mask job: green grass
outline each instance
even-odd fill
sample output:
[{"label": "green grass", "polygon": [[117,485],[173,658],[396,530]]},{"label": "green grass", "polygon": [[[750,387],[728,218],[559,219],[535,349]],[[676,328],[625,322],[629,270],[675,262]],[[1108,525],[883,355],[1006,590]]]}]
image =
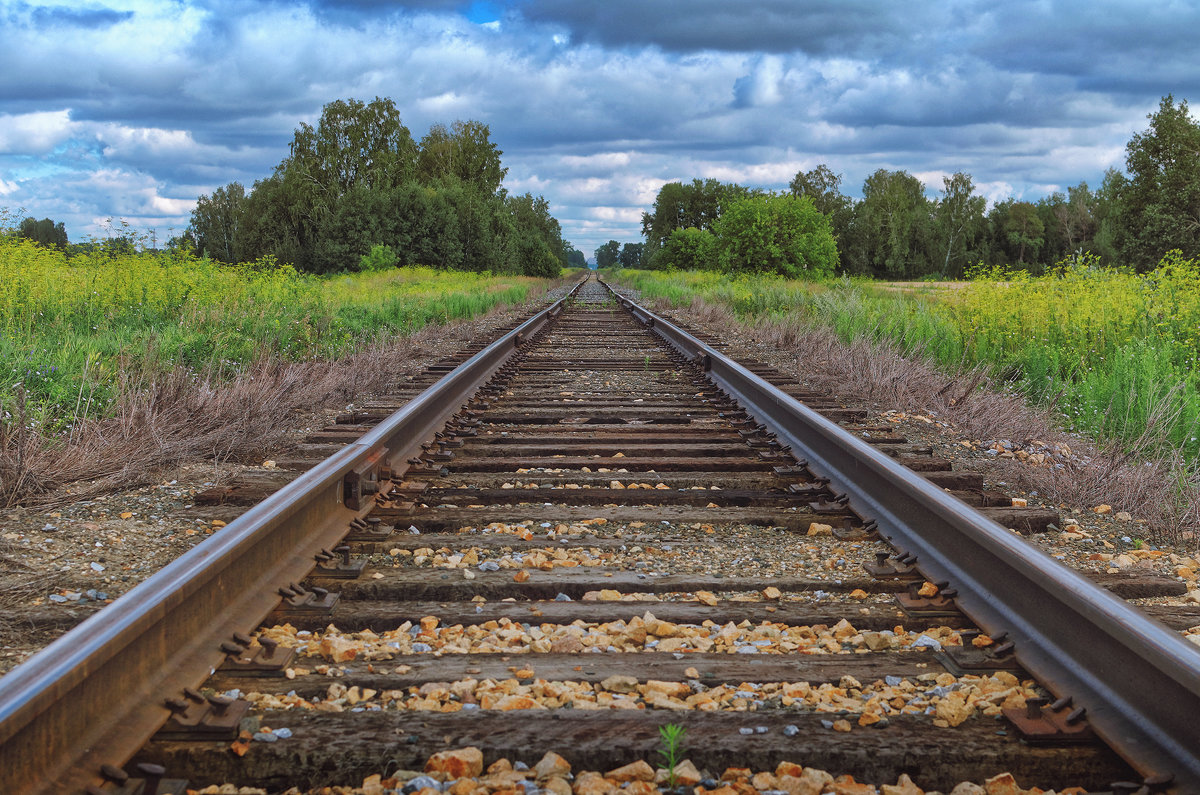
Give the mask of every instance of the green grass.
[{"label": "green grass", "polygon": [[78,414],[103,415],[117,393],[122,378],[143,378],[174,367],[229,376],[262,356],[296,360],[336,358],[369,340],[411,333],[427,325],[477,316],[497,305],[522,302],[547,281],[541,279],[416,268],[324,277],[308,276],[268,259],[241,266],[229,266],[178,252],[113,255],[99,251],[71,258],[20,239],[0,235],[0,376],[0,411],[11,412],[21,393],[33,421],[60,428]]},{"label": "green grass", "polygon": [[618,279],[639,289],[646,298],[662,298],[679,307],[689,304],[694,296],[725,306],[745,320],[795,312],[834,329],[846,341],[863,337],[894,342],[907,352],[924,352],[949,369],[982,364],[1037,403],[1054,405],[1070,428],[1104,438],[1127,440],[1139,437],[1153,413],[1165,408],[1171,418],[1163,440],[1194,461],[1200,458],[1197,430],[1200,420],[1200,263],[1169,254],[1155,271],[1141,275],[1122,269],[1102,269],[1089,259],[1064,264],[1042,277],[998,269],[977,273],[971,281],[939,288],[902,290],[864,280],[838,279],[815,283],[760,277],[733,279],[711,272],[620,271]]},{"label": "green grass", "polygon": [[790,280],[775,276],[747,276],[731,277],[715,271],[651,271],[620,269],[613,272],[615,278],[638,289],[645,297],[665,300],[675,306],[686,306],[695,297],[726,306],[743,318],[772,313],[788,312],[808,303],[813,295],[824,290],[823,284]]}]

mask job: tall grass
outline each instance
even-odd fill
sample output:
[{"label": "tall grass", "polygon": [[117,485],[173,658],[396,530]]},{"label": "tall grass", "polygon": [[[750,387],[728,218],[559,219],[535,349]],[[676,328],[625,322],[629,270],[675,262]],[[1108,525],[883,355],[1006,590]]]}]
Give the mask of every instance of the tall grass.
[{"label": "tall grass", "polygon": [[1142,275],[1126,270],[1101,269],[1088,259],[1063,264],[1040,279],[1007,272],[981,274],[964,290],[944,296],[935,306],[951,320],[963,341],[963,355],[970,360],[995,363],[1036,402],[1055,402],[1074,427],[1108,438],[1133,439],[1165,409],[1172,418],[1164,438],[1194,460],[1200,456],[1197,432],[1200,416],[1200,263],[1168,253],[1155,271]]},{"label": "tall grass", "polygon": [[241,266],[229,266],[178,251],[113,254],[101,248],[71,257],[18,238],[0,235],[0,410],[11,413],[19,398],[30,421],[49,427],[64,426],[77,416],[103,416],[115,400],[123,381],[181,368],[210,377],[233,376],[263,357],[296,362],[340,357],[367,342],[410,333],[425,326],[479,315],[497,305],[522,302],[546,280],[416,268],[327,277],[308,276],[269,258]]},{"label": "tall grass", "polygon": [[618,278],[647,295],[681,307],[696,297],[725,306],[742,318],[799,313],[814,322],[832,327],[845,342],[863,338],[894,343],[907,352],[920,351],[952,369],[983,365],[1033,402],[1053,406],[1071,429],[1132,444],[1144,438],[1148,424],[1158,425],[1161,442],[1195,461],[1200,459],[1200,263],[1171,253],[1150,273],[1140,275],[1128,270],[1100,268],[1087,257],[1063,263],[1043,278],[1001,269],[975,272],[973,280],[939,289],[906,290],[862,280],[839,279],[818,283],[793,282],[773,277],[728,278],[717,273],[621,271]]}]

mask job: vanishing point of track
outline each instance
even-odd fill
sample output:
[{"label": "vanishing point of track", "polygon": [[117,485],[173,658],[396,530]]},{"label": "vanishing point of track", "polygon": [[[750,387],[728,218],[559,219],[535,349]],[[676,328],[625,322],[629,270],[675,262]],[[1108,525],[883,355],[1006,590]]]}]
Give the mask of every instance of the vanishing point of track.
[{"label": "vanishing point of track", "polygon": [[[768,382],[696,337],[590,281],[484,349],[403,406],[367,407],[326,432],[326,441],[355,440],[0,681],[0,787],[5,792],[142,792],[226,782],[282,789],[342,784],[419,766],[434,752],[474,745],[485,757],[534,760],[554,750],[579,769],[608,770],[654,755],[664,723],[685,726],[687,753],[700,768],[773,770],[785,760],[886,784],[906,773],[927,790],[1012,771],[1022,783],[1118,792],[1200,792],[1200,670],[1190,645],[1113,594],[1038,553],[1007,528],[1030,529],[1045,518],[999,506],[974,475],[947,471],[921,449],[774,372]],[[987,679],[1014,685],[964,718],[934,705],[963,701],[964,683]],[[824,549],[827,566],[782,572],[766,559],[780,544]],[[243,742],[260,727],[287,727],[282,739]]]}]

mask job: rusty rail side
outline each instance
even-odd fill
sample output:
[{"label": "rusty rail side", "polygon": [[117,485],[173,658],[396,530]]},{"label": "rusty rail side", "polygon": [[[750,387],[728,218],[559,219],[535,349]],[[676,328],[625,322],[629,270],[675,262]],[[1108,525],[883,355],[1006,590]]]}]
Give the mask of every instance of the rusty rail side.
[{"label": "rusty rail side", "polygon": [[224,656],[218,645],[236,631],[251,631],[280,601],[276,588],[304,577],[312,569],[313,554],[341,539],[351,519],[362,514],[343,505],[344,475],[373,459],[402,473],[407,461],[521,345],[561,312],[566,301],[580,288],[582,281],[568,295],[485,348],[362,437],[295,480],[0,679],[0,792],[11,793],[78,792],[99,782],[101,764],[123,764],[169,717],[163,700],[203,681]]},{"label": "rusty rail side", "polygon": [[834,492],[846,492],[859,515],[877,521],[881,534],[893,544],[918,556],[917,566],[928,579],[953,585],[959,608],[989,634],[1009,633],[1018,661],[1058,697],[1071,697],[1073,707],[1082,708],[1096,733],[1154,785],[1153,792],[1200,793],[1200,654],[1182,637],[1056,561],[1032,545],[884,455],[683,330],[613,291],[623,307],[683,354],[703,364],[710,378],[770,430],[815,472],[829,478]]}]

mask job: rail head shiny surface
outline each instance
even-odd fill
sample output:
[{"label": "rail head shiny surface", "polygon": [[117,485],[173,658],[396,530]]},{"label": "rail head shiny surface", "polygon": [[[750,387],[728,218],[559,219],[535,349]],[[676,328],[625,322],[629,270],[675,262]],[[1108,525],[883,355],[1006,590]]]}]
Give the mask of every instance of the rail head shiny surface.
[{"label": "rail head shiny surface", "polygon": [[613,291],[622,305],[651,330],[692,360],[703,359],[709,378],[742,404],[746,411],[768,427],[818,474],[829,478],[833,489],[847,493],[860,516],[877,521],[881,534],[896,546],[918,555],[918,567],[929,580],[947,580],[959,591],[955,601],[964,612],[988,633],[1006,632],[1016,644],[1016,659],[1058,697],[1071,697],[1075,706],[1082,707],[1097,734],[1144,775],[1174,777],[1166,792],[1200,793],[1200,653],[1183,638],[981,514],[847,432],[681,328]]},{"label": "rail head shiny surface", "polygon": [[255,506],[0,679],[0,791],[7,793],[82,792],[87,785],[99,782],[99,764],[123,764],[168,716],[162,700],[200,682],[224,656],[218,645],[234,631],[250,631],[280,600],[273,587],[303,577],[311,568],[312,554],[338,540],[356,512],[346,508],[341,499],[343,477],[385,446],[391,461],[406,462],[526,340],[557,316],[582,285],[582,280],[565,296],[480,351],[363,436]]}]

